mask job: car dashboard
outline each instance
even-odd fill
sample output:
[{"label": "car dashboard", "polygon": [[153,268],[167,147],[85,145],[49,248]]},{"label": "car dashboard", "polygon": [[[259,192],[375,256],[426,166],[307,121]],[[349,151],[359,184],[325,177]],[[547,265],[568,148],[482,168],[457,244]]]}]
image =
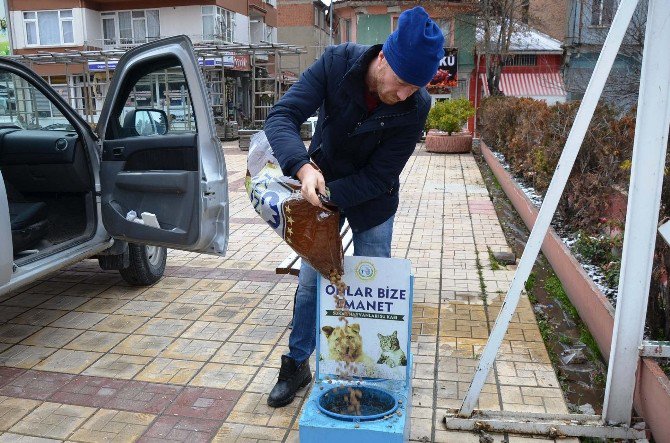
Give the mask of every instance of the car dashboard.
[{"label": "car dashboard", "polygon": [[0,166],[5,180],[11,183],[18,190],[24,192],[64,192],[75,193],[91,191],[90,168],[87,154],[75,131],[9,128],[0,128]]}]

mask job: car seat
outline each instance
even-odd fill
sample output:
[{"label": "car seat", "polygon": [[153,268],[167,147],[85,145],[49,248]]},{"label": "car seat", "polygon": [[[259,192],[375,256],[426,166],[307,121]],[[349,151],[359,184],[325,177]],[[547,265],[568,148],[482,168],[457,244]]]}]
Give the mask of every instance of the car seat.
[{"label": "car seat", "polygon": [[29,202],[24,200],[20,194],[7,182],[5,182],[5,187],[7,191],[13,249],[15,255],[34,246],[48,234],[48,214],[47,205],[43,202]]},{"label": "car seat", "polygon": [[32,247],[45,237],[48,231],[48,222],[47,217],[48,213],[46,204],[42,202],[9,202],[9,209],[13,249],[15,254]]}]

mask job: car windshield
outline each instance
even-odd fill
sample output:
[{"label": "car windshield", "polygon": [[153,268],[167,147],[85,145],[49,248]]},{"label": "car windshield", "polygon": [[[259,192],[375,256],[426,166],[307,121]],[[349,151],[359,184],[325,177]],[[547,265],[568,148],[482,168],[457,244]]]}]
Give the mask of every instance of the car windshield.
[{"label": "car windshield", "polygon": [[74,127],[71,124],[67,123],[55,123],[41,128],[42,130],[57,131],[74,131]]},{"label": "car windshield", "polygon": [[18,127],[23,129],[52,130],[71,131],[75,129],[55,105],[36,88],[22,78],[12,73],[2,72],[0,76],[0,127]]}]

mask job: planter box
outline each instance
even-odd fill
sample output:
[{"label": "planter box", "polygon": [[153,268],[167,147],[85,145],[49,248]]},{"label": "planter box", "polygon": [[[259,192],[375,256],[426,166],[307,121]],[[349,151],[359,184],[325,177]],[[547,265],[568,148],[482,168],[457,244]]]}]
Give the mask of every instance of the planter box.
[{"label": "planter box", "polygon": [[425,140],[426,151],[436,153],[467,153],[471,151],[472,147],[472,135],[468,133],[458,133],[450,135],[445,132],[430,130]]},{"label": "planter box", "polygon": [[[542,251],[561,281],[572,304],[576,307],[580,317],[594,337],[606,361],[610,353],[615,313],[611,304],[589,277],[554,230],[550,228],[542,246]],[[670,409],[670,381],[659,366],[657,362],[650,358],[642,358],[637,371],[637,381],[634,396],[634,407],[637,413],[641,415],[651,430],[656,441],[665,443],[670,442],[670,421],[667,416]],[[484,158],[500,184],[503,190],[528,228],[532,229],[539,211],[516,184],[512,177],[482,141],[481,150]]]},{"label": "planter box", "polygon": [[237,139],[239,136],[238,132],[239,130],[238,125],[236,121],[229,121],[225,123],[224,140],[228,141]]},{"label": "planter box", "polygon": [[215,126],[216,130],[216,134],[219,139],[224,139],[225,133],[225,123],[216,123]]}]

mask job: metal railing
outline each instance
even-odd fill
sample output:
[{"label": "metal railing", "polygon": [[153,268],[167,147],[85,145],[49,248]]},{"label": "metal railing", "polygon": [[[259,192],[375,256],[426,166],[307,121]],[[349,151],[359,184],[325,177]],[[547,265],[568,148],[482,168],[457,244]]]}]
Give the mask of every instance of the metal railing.
[{"label": "metal railing", "polygon": [[[168,34],[155,37],[135,38],[121,38],[119,37],[111,39],[107,38],[103,39],[93,39],[84,41],[84,46],[91,49],[95,48],[105,50],[109,50],[120,49],[125,50],[153,41],[168,37]],[[187,34],[194,44],[205,43],[219,45],[229,45],[238,44],[238,42],[229,41],[225,39],[225,36],[221,35],[191,34]]]}]

